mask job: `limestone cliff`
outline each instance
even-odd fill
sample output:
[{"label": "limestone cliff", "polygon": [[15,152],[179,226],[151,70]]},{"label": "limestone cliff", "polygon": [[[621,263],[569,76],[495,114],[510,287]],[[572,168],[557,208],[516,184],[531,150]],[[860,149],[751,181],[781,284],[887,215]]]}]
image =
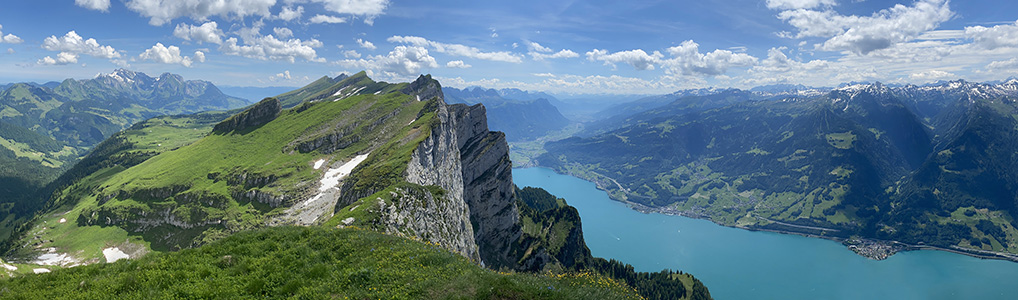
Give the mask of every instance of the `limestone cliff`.
[{"label": "limestone cliff", "polygon": [[282,108],[280,101],[274,98],[266,98],[244,111],[233,116],[214,126],[213,133],[227,133],[233,131],[237,131],[262,125],[274,120],[280,113]]}]

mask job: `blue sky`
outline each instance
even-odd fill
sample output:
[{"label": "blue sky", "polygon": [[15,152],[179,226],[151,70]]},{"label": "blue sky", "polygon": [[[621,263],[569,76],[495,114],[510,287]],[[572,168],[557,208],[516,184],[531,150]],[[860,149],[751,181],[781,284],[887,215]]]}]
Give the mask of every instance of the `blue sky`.
[{"label": "blue sky", "polygon": [[648,94],[703,87],[748,87],[782,83],[830,86],[856,81],[918,84],[959,78],[974,81],[1001,80],[1018,73],[1018,3],[1003,1],[742,0],[726,1],[548,1],[246,0],[39,0],[6,2],[0,12],[0,82],[45,81],[90,77],[122,67],[155,75],[170,72],[232,86],[301,86],[321,76],[365,70],[377,80],[400,81],[431,73],[447,86],[511,87],[559,93]]}]

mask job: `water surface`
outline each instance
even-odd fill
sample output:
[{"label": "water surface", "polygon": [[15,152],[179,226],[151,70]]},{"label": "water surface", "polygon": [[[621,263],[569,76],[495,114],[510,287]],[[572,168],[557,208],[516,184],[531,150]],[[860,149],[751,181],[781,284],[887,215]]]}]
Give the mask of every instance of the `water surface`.
[{"label": "water surface", "polygon": [[883,261],[870,260],[857,255],[839,243],[827,240],[766,232],[757,232],[720,226],[708,221],[676,216],[640,213],[610,199],[592,183],[543,168],[513,169],[514,182],[520,187],[531,186],[543,188],[577,208],[581,216],[585,239],[594,256],[617,259],[633,265],[638,271],[657,271],[667,268],[691,273],[706,284],[716,299],[1018,299],[1018,263],[996,260],[985,260],[947,252],[927,250],[899,253]]}]

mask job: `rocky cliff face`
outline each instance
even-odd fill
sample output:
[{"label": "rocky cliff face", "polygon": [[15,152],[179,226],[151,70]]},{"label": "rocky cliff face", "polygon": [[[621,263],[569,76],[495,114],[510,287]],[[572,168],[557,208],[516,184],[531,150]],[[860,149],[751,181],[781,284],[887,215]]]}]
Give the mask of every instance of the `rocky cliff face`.
[{"label": "rocky cliff face", "polygon": [[[470,210],[464,198],[464,183],[458,143],[458,137],[455,117],[450,115],[450,111],[446,105],[440,105],[437,110],[437,117],[439,121],[432,130],[431,135],[422,142],[413,153],[406,172],[406,181],[410,183],[425,186],[431,185],[440,187],[446,191],[444,197],[448,204],[445,210],[437,210],[418,219],[416,228],[424,229],[448,226],[449,221],[462,223],[462,231],[458,234],[447,235],[448,240],[438,242],[450,245],[466,257],[478,260],[477,244],[474,238],[474,233],[471,227],[465,225],[470,223]],[[421,201],[434,202],[433,200],[417,199]],[[433,220],[434,225],[426,224]]]},{"label": "rocky cliff face", "polygon": [[[418,215],[421,206],[429,210],[410,222],[402,221],[405,225],[416,229],[411,231],[415,236],[447,245],[469,258],[480,261],[486,265],[495,268],[515,266],[515,261],[510,253],[511,246],[521,235],[519,216],[514,197],[508,146],[502,133],[488,131],[484,108],[481,104],[470,107],[464,105],[438,105],[436,113],[437,122],[432,129],[431,135],[421,143],[413,153],[406,172],[406,181],[416,185],[441,187],[447,193],[441,197],[446,203],[436,206],[431,199],[416,199],[428,205],[416,206],[402,215]],[[410,85],[419,87],[412,93],[428,97],[440,97],[441,90],[436,84],[428,84],[419,79]],[[455,228],[457,222],[463,224],[457,234],[443,229]],[[430,211],[431,206],[438,209],[441,205],[446,208]],[[429,228],[441,231],[427,233]],[[435,240],[436,235],[443,238]]]},{"label": "rocky cliff face", "polygon": [[242,112],[225,120],[214,127],[213,132],[218,133],[227,133],[233,131],[237,131],[265,124],[275,119],[280,113],[282,108],[279,100],[272,98],[266,98],[253,106]]},{"label": "rocky cliff face", "polygon": [[516,263],[509,253],[512,243],[520,238],[521,232],[518,209],[515,200],[508,146],[504,133],[488,131],[485,107],[481,105],[468,106],[464,105],[454,105],[449,108],[454,111],[457,118],[457,130],[464,185],[464,198],[471,210],[471,222],[482,260],[491,268],[513,267]]}]

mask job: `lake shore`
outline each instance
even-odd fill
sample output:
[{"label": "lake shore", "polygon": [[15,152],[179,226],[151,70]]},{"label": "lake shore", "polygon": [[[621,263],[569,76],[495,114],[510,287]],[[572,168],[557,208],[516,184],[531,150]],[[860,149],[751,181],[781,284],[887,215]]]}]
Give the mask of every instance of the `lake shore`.
[{"label": "lake shore", "polygon": [[848,238],[826,235],[822,233],[839,230],[827,228],[790,224],[757,217],[785,227],[780,229],[757,226],[742,226],[726,224],[716,221],[709,215],[693,211],[683,211],[672,208],[651,207],[617,198],[605,185],[616,185],[625,192],[619,183],[610,177],[599,174],[595,175],[607,178],[607,182],[574,174],[560,173],[559,170],[550,169],[556,173],[575,177],[593,183],[597,189],[605,192],[610,199],[624,204],[630,208],[639,212],[648,214],[653,213],[679,216],[710,221],[721,226],[743,229],[753,231],[761,231],[797,235],[805,237],[825,239],[839,242],[860,256],[876,260],[884,260],[899,252],[921,250],[937,250],[984,259],[1018,262],[1018,255],[1009,253],[964,248],[956,246],[949,248],[927,245],[914,245],[892,240],[885,240],[857,237]]}]

